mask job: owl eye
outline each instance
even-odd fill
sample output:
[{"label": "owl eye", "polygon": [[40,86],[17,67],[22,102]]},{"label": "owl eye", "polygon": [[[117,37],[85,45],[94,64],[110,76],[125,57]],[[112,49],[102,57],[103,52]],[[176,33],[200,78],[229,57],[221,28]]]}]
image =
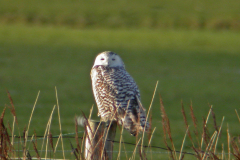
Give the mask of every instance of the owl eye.
[{"label": "owl eye", "polygon": [[101,58],[101,60],[104,60],[104,58]]},{"label": "owl eye", "polygon": [[112,60],[115,61],[114,57]]}]

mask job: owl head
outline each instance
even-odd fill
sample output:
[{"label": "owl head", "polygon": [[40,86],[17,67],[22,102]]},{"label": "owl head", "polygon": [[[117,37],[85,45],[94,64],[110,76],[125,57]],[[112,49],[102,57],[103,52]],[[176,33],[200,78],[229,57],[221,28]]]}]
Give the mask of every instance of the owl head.
[{"label": "owl head", "polygon": [[120,57],[120,56],[113,52],[109,51],[106,51],[99,53],[96,58],[94,63],[93,67],[98,65],[112,67],[124,67],[124,64],[121,58]]}]

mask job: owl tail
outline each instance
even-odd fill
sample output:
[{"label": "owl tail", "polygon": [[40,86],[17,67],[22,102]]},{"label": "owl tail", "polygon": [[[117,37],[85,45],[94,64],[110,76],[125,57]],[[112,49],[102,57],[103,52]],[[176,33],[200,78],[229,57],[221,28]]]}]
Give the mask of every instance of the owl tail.
[{"label": "owl tail", "polygon": [[136,108],[134,106],[133,109],[129,109],[127,112],[125,117],[121,119],[121,123],[125,129],[129,131],[131,134],[131,135],[135,136],[140,132],[147,132],[149,129],[149,124],[146,120],[145,112],[144,111],[140,109],[140,112],[137,112]]},{"label": "owl tail", "polygon": [[139,119],[140,125],[139,130],[143,132],[145,131],[145,132],[149,131],[150,127],[150,126],[146,119],[145,109],[142,104],[138,97],[136,96],[135,96],[139,107],[140,113],[138,113],[140,120]]},{"label": "owl tail", "polygon": [[135,136],[140,132],[145,132],[149,131],[150,126],[146,119],[145,109],[143,107],[140,101],[137,96],[136,97],[135,101],[128,101],[128,105],[126,106],[130,106],[132,107],[127,107],[127,109],[124,109],[120,107],[117,108],[117,114],[116,118],[119,124],[121,125],[127,130],[134,136]]}]

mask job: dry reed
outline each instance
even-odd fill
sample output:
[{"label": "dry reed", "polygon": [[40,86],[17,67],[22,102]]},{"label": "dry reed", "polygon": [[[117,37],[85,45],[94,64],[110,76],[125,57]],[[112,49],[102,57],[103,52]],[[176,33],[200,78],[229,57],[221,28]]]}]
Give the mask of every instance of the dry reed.
[{"label": "dry reed", "polygon": [[[224,143],[221,144],[221,155],[218,155],[217,151],[217,147],[223,126],[224,120],[224,116],[222,119],[221,125],[217,127],[217,120],[212,105],[210,108],[207,117],[203,119],[201,132],[199,132],[199,125],[194,114],[192,101],[190,105],[190,114],[192,122],[188,120],[188,118],[184,108],[183,103],[181,103],[182,107],[181,112],[182,112],[184,124],[186,128],[185,136],[184,136],[181,147],[179,152],[175,149],[174,142],[171,134],[176,134],[171,132],[170,121],[165,110],[162,99],[160,96],[160,106],[162,118],[163,136],[163,141],[169,153],[169,159],[184,159],[188,153],[184,152],[185,144],[189,139],[192,145],[191,147],[195,154],[195,157],[200,160],[209,159],[230,159],[233,157],[236,159],[240,159],[240,138],[237,136],[231,138],[228,124],[227,127],[227,155],[225,152],[224,147]],[[4,160],[11,159],[15,157],[22,159],[33,159],[34,157],[29,151],[29,144],[27,148],[29,130],[35,107],[38,99],[39,93],[38,94],[29,119],[28,126],[23,129],[22,135],[19,134],[19,140],[18,145],[22,147],[23,152],[18,151],[18,155],[16,155],[16,151],[13,146],[15,138],[14,133],[15,124],[18,124],[15,108],[9,92],[7,91],[11,106],[3,109],[0,119],[0,158]],[[57,89],[56,94],[58,113],[58,117],[60,133],[57,141],[54,143],[52,134],[51,133],[51,123],[54,107],[47,124],[44,137],[47,141],[45,145],[46,151],[45,158],[48,158],[47,150],[48,151],[55,153],[59,142],[61,141],[62,147],[62,152],[64,152],[63,138],[61,124],[59,104],[58,105]],[[151,150],[151,143],[156,127],[153,131],[148,133],[148,146],[143,145],[144,132],[142,137],[136,138],[136,144],[130,157],[131,160],[136,159],[137,151],[140,159],[146,159],[150,157],[153,159],[152,155],[148,155],[149,152],[145,152],[144,147],[147,147],[147,151]],[[84,140],[88,139],[87,131],[82,138],[81,142],[79,142],[78,129],[77,120],[75,117],[75,136],[76,148],[70,141],[69,143],[72,149],[75,159],[84,160],[83,156]],[[37,135],[34,129],[34,133],[31,140],[36,159],[41,159],[41,155],[38,149],[37,139]],[[3,119],[5,114],[6,108],[9,108],[13,117],[13,123],[12,127],[8,122],[8,128],[5,127]],[[122,150],[122,146],[123,144],[126,157],[126,159],[129,159],[124,143],[123,134],[123,128],[122,128],[120,137],[119,148],[117,159],[121,159],[120,154]],[[152,116],[151,109],[157,85],[156,85],[152,100],[147,115],[149,118],[150,126],[152,122]],[[208,123],[210,115],[211,115],[213,122],[213,126],[210,128],[214,128],[215,132],[211,134]],[[101,155],[102,159],[106,158],[107,154],[103,147],[98,148],[102,153]],[[99,139],[106,141],[106,137],[104,137],[109,130],[110,124],[106,129],[106,133]],[[88,120],[83,113],[85,127],[89,125]],[[191,135],[191,129],[188,125],[192,123],[194,126],[193,131],[195,133]],[[237,110],[235,110],[238,120],[240,121]],[[61,154],[65,159],[65,153]],[[44,141],[43,139],[42,148],[44,147]],[[89,117],[91,117],[92,109]],[[198,142],[200,138],[202,142]],[[49,145],[50,149],[46,149]],[[97,133],[92,133],[96,136]],[[197,143],[194,142],[196,138]],[[179,156],[176,155],[177,151]],[[21,157],[20,153],[22,153],[22,158]],[[18,132],[20,133],[19,127]],[[168,143],[171,144],[169,147]]]}]

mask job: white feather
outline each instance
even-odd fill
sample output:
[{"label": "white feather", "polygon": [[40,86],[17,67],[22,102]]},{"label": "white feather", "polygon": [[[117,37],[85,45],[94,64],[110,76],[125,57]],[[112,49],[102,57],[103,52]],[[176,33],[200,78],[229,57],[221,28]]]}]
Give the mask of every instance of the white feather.
[{"label": "white feather", "polygon": [[[124,64],[122,60],[118,55],[114,53],[109,51],[105,51],[97,55],[93,66],[91,71],[92,87],[95,99],[98,109],[98,114],[100,115],[101,119],[105,121],[114,120],[118,121],[119,124],[123,125],[124,128],[130,131],[131,134],[136,135],[140,131],[144,131],[145,127],[147,131],[150,125],[147,123],[145,124],[146,120],[145,111],[140,101],[140,95],[138,87],[133,79],[125,69]],[[118,113],[115,116],[114,113]]]}]

